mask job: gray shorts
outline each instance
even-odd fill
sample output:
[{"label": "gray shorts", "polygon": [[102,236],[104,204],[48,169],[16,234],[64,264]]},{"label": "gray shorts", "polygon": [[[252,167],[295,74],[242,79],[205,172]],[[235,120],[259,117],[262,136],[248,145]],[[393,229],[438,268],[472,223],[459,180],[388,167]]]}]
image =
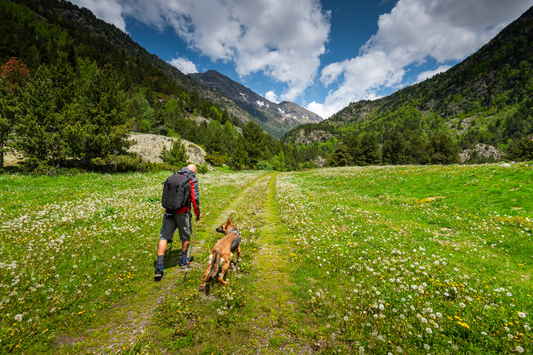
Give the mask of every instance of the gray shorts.
[{"label": "gray shorts", "polygon": [[159,239],[162,240],[172,241],[176,229],[178,229],[181,242],[189,241],[192,233],[191,222],[191,218],[192,216],[190,212],[180,214],[174,212],[173,217],[168,218],[164,215]]}]

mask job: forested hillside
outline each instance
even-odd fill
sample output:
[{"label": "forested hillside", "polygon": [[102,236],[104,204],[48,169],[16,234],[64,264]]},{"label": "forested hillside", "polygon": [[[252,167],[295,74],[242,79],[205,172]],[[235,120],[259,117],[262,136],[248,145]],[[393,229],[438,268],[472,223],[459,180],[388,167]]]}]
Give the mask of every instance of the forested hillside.
[{"label": "forested hillside", "polygon": [[103,38],[116,47],[125,51],[130,57],[138,59],[150,64],[166,74],[169,79],[184,87],[189,91],[198,93],[199,97],[215,104],[226,110],[233,116],[245,123],[249,120],[249,116],[232,101],[207,87],[199,84],[182,73],[177,69],[155,55],[150,53],[145,49],[135,42],[125,33],[113,25],[99,19],[89,10],[85,8],[80,8],[68,1],[46,0],[19,0],[15,3],[26,5],[38,15],[44,16],[49,22],[61,18],[60,26],[63,27],[66,22],[70,23],[70,27],[74,27],[83,32],[87,32],[94,36]]},{"label": "forested hillside", "polygon": [[[126,137],[130,131],[179,136],[204,147],[212,164],[219,165],[227,163],[238,169],[256,166],[258,162],[268,160],[282,170],[296,168],[307,159],[291,147],[280,143],[260,129],[258,125],[250,121],[245,124],[217,104],[206,100],[139,56],[135,56],[109,42],[107,36],[92,32],[90,22],[85,29],[66,19],[71,8],[78,8],[68,2],[23,0],[17,3],[7,0],[0,0],[0,63],[2,67],[0,82],[0,169],[3,165],[3,154],[6,149],[15,149],[24,155],[26,168],[30,170],[45,167],[74,167],[104,170],[136,170],[140,164],[140,157],[125,153],[129,144]],[[83,18],[91,18],[86,11],[77,9],[85,13]],[[238,132],[238,126],[242,126],[242,136]]]},{"label": "forested hillside", "polygon": [[[360,101],[351,104],[324,122],[297,127],[283,137],[283,142],[302,143],[325,141],[335,142],[343,141],[354,150],[361,149],[356,141],[365,137],[382,146],[383,163],[403,163],[407,162],[426,163],[432,161],[429,153],[417,158],[405,152],[418,144],[418,151],[426,146],[431,138],[437,135],[445,135],[451,138],[456,150],[471,150],[481,145],[497,147],[511,159],[533,159],[533,144],[530,139],[533,132],[532,116],[533,71],[531,67],[533,60],[533,9],[530,9],[501,32],[491,41],[474,54],[449,70],[425,81],[400,90],[389,96],[373,101]],[[397,147],[396,157],[385,158],[391,145]],[[480,161],[479,157],[474,154],[468,157],[474,161]],[[352,156],[352,162],[368,158]]]}]

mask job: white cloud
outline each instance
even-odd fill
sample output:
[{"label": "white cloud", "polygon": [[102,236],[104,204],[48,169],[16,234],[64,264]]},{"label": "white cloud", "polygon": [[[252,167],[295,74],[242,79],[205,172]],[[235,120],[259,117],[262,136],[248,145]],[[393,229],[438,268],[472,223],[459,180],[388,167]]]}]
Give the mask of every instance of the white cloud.
[{"label": "white cloud", "polygon": [[126,26],[125,21],[123,17],[123,7],[119,1],[113,0],[74,0],[73,3],[79,6],[88,8],[93,12],[96,17],[100,18],[109,23],[113,24],[118,28],[125,32],[126,32]]},{"label": "white cloud", "polygon": [[421,72],[418,76],[416,81],[417,83],[433,77],[433,76],[442,72],[444,72],[451,68],[451,66],[447,65],[442,65],[437,68],[438,69],[427,71]]},{"label": "white cloud", "polygon": [[278,104],[281,102],[277,100],[279,99],[278,98],[274,91],[270,90],[265,94],[265,98],[270,101],[275,103]]},{"label": "white cloud", "polygon": [[174,59],[168,62],[168,63],[175,67],[183,73],[186,74],[194,73],[198,73],[198,71],[196,65],[191,61],[183,57],[179,57]]},{"label": "white cloud", "polygon": [[[533,4],[533,0],[481,0],[400,0],[390,13],[381,15],[378,21],[379,30],[361,49],[360,55],[354,58],[330,64],[322,70],[320,79],[327,86],[342,77],[342,81],[335,90],[329,92],[324,104],[313,102],[307,108],[323,117],[327,117],[352,102],[364,99],[375,99],[377,90],[396,86],[402,83],[405,72],[404,68],[413,63],[424,63],[429,56],[441,63],[451,60],[461,60],[485,44],[510,22],[519,16]],[[446,66],[442,64],[434,73]]]},{"label": "white cloud", "polygon": [[188,46],[215,61],[220,60],[234,63],[237,73],[242,77],[258,72],[262,72],[276,81],[285,83],[288,89],[279,97],[283,100],[294,100],[305,92],[307,87],[313,84],[320,65],[320,57],[325,51],[325,45],[328,40],[331,12],[322,10],[320,0],[257,0],[253,1],[233,0],[182,0],[178,1],[162,0],[72,0],[77,4],[88,7],[100,17],[112,22],[120,28],[125,30],[124,17],[131,16],[151,26],[162,29],[171,25],[180,37],[187,42]]}]

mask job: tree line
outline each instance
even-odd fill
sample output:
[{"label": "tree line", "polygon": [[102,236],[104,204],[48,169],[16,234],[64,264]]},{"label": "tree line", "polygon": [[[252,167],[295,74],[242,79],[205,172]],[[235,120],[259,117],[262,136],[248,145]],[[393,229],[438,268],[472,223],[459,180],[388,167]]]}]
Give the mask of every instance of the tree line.
[{"label": "tree line", "polygon": [[435,134],[430,139],[426,140],[415,131],[407,131],[403,133],[394,130],[390,135],[389,139],[380,147],[375,134],[371,133],[364,134],[360,138],[356,135],[349,135],[336,147],[334,152],[327,160],[327,166],[348,166],[352,165],[361,166],[385,164],[386,165],[426,164],[441,164],[446,165],[460,162],[458,147],[448,135],[444,134]]}]

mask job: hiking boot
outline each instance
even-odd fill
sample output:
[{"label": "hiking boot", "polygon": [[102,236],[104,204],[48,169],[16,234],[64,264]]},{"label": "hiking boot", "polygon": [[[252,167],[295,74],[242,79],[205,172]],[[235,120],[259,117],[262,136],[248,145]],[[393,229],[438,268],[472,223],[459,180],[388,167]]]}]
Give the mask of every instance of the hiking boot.
[{"label": "hiking boot", "polygon": [[189,260],[186,256],[186,255],[181,257],[179,267],[183,269],[186,268],[188,268],[190,264],[190,260]]},{"label": "hiking boot", "polygon": [[164,273],[164,265],[162,264],[157,264],[155,267],[155,273],[154,277],[157,279],[161,279],[163,277]]}]

